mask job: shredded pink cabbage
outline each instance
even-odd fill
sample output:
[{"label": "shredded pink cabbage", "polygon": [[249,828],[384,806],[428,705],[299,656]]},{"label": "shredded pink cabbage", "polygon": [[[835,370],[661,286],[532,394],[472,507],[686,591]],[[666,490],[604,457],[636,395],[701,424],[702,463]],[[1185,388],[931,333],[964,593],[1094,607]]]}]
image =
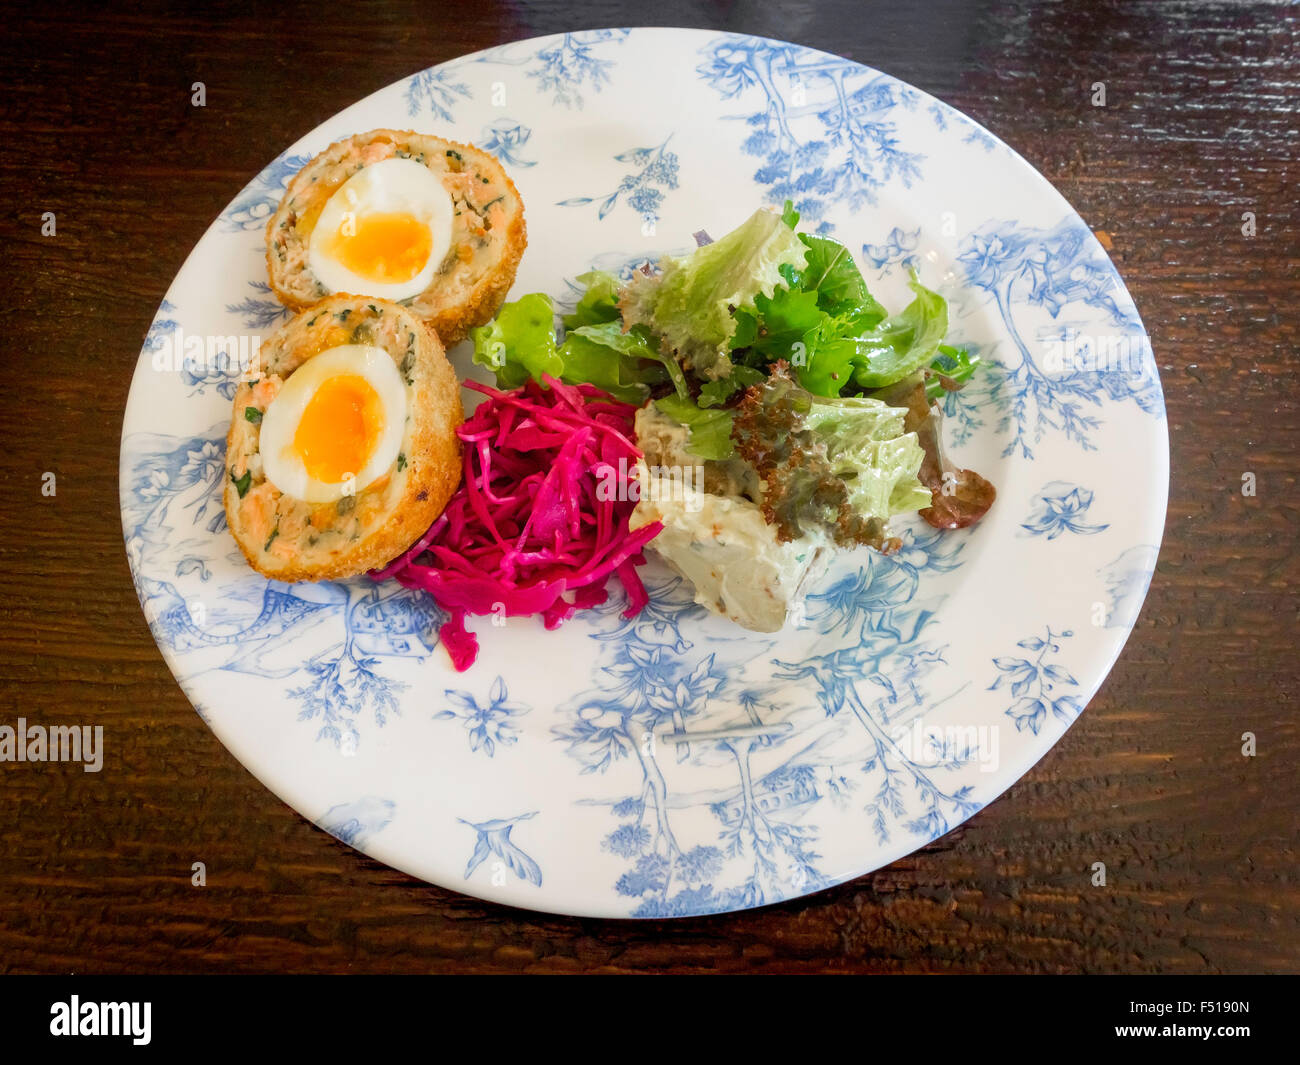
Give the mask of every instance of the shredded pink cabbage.
[{"label": "shredded pink cabbage", "polygon": [[542,616],[547,629],[554,629],[577,612],[606,602],[606,578],[616,573],[629,598],[624,617],[635,617],[649,600],[635,567],[646,562],[641,548],[663,528],[658,522],[630,531],[627,525],[636,500],[629,473],[642,453],[632,444],[635,409],[588,384],[568,385],[548,376],[544,387],[532,381],[507,393],[466,381],[487,397],[457,432],[463,443],[464,475],[461,486],[436,522],[406,553],[372,576],[378,580],[393,577],[406,587],[425,589],[451,616],[439,633],[457,671],[466,671],[478,656],[478,638],[465,628],[466,615]]}]

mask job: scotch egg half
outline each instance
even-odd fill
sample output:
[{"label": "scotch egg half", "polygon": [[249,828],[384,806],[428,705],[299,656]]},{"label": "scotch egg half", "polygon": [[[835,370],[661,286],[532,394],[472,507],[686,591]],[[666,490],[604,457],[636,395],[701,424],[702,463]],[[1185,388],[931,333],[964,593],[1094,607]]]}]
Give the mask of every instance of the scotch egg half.
[{"label": "scotch egg half", "polygon": [[524,208],[518,191],[496,157],[474,146],[410,130],[375,129],[342,139],[315,156],[290,179],[281,202],[266,224],[266,259],[270,288],[287,307],[303,311],[332,293],[376,297],[402,303],[433,330],[445,347],[464,339],[470,329],[491,320],[508,294],[527,241]]},{"label": "scotch egg half", "polygon": [[265,576],[285,581],[331,579],[362,574],[393,560],[429,529],[457,488],[463,471],[457,429],[464,419],[459,384],[436,335],[406,307],[381,299],[337,294],[294,316],[261,346],[262,366],[256,376],[240,383],[235,394],[227,448],[224,502],[230,532],[250,565]]}]

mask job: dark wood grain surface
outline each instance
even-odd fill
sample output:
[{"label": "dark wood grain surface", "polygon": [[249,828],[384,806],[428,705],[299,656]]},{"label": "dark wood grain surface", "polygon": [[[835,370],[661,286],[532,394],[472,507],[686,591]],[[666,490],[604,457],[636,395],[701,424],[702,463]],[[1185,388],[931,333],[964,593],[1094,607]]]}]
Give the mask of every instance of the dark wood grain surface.
[{"label": "dark wood grain surface", "polygon": [[[1300,146],[1300,27],[1293,8],[1267,3],[663,3],[483,3],[474,6],[413,3],[127,6],[115,13],[62,5],[5,5],[0,150],[7,322],[0,400],[0,722],[103,723],[108,754],[99,775],[72,765],[0,765],[0,972],[523,971],[550,972],[1206,972],[1300,971],[1296,559],[1300,262],[1296,156]],[[1108,238],[1150,333],[1163,376],[1172,449],[1172,489],[1161,561],[1138,625],[1109,679],[1061,744],[1003,797],[953,833],[893,866],[813,897],[752,912],[672,923],[561,919],[501,908],[420,883],[347,849],[279,802],[232,758],[193,711],[152,643],[129,579],[117,509],[118,438],[130,377],[148,322],[187,253],[233,194],[287,144],[356,99],[418,69],[485,46],[558,30],[655,22],[761,33],[832,51],[889,71],[964,110],[1020,151]],[[207,107],[189,106],[192,82],[207,83]],[[41,212],[57,213],[57,237],[40,236]],[[190,886],[191,862],[207,863],[207,887]],[[1090,106],[1092,82],[1106,82],[1108,106]],[[1090,886],[1094,861],[1107,863],[1108,886]],[[43,472],[57,473],[57,496],[41,496]],[[1257,757],[1241,756],[1244,731],[1258,736]],[[1256,497],[1239,492],[1245,471],[1257,475]],[[1242,236],[1244,211],[1256,212],[1257,235]]]}]

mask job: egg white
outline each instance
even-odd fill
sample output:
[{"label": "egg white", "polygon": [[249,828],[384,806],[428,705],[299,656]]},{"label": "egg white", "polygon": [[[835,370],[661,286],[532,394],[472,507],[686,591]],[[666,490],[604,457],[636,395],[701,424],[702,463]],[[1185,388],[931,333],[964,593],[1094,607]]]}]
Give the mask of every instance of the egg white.
[{"label": "egg white", "polygon": [[[336,190],[325,204],[312,231],[308,248],[308,266],[319,282],[332,293],[340,292],[400,300],[416,295],[428,288],[435,272],[451,250],[454,208],[450,194],[435,174],[425,166],[410,159],[390,158],[363,168]],[[388,283],[377,282],[358,275],[329,254],[328,245],[345,224],[350,213],[356,218],[380,212],[409,214],[429,227],[432,243],[429,257],[421,271],[408,281]]]},{"label": "egg white", "polygon": [[[324,351],[307,360],[290,375],[265,412],[261,423],[259,449],[266,478],[283,494],[312,503],[331,502],[360,491],[384,475],[397,461],[404,433],[407,409],[406,386],[391,357],[381,348],[371,345],[341,345]],[[384,424],[369,459],[352,481],[324,482],[310,475],[293,446],[294,437],[305,409],[324,381],[342,374],[361,376],[375,391],[382,407]]]}]

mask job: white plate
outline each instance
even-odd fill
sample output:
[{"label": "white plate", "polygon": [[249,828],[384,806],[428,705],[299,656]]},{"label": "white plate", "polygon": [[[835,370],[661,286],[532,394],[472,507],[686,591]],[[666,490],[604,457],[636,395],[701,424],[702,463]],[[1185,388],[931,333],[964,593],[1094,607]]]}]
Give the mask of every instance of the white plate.
[{"label": "white plate", "polygon": [[[241,191],[201,240],[170,288],[142,349],[126,410],[121,457],[121,506],[128,553],[145,614],[170,667],[203,718],[250,771],[304,816],[373,857],[443,886],[525,908],[604,916],[687,915],[750,907],[798,896],[881,867],[950,830],[1015,782],[1062,736],[1099,685],[1129,634],[1153,570],[1166,507],[1168,464],[1162,393],[1148,342],[1129,293],[1087,227],[1048,182],[992,135],[943,103],[876,70],[789,43],[682,29],[597,30],[517,42],[437,66],[375,93],[303,137]],[[424,596],[366,580],[294,585],[267,582],[244,565],[222,516],[223,449],[238,358],[168,360],[177,330],[236,357],[239,338],[268,334],[284,315],[266,286],[263,227],[292,173],[335,139],[384,125],[468,140],[499,155],[525,198],[530,241],[514,290],[573,299],[573,277],[594,265],[617,269],[691,246],[695,230],[722,235],[760,205],[794,197],[806,224],[846,242],[885,305],[902,306],[909,266],[951,300],[952,337],[978,349],[986,362],[971,387],[947,399],[946,436],[957,460],[991,478],[1000,494],[975,530],[940,534],[911,521],[898,555],[846,554],[809,601],[806,623],[773,636],[748,633],[692,607],[689,592],[657,565],[646,570],[654,602],[634,623],[623,622],[618,600],[549,634],[533,619],[476,625],[484,651],[471,672],[455,674],[437,641],[438,609]],[[460,373],[482,378],[463,344],[452,356]]]}]

